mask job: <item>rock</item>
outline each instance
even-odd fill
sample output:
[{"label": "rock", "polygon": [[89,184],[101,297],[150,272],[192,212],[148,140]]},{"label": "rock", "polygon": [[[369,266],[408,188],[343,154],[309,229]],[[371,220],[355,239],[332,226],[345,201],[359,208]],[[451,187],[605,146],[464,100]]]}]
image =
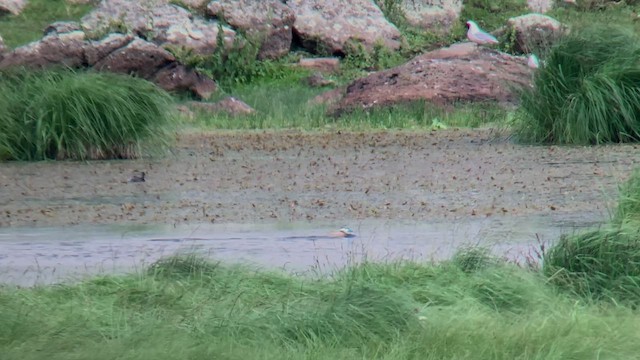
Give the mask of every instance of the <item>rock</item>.
[{"label": "rock", "polygon": [[134,37],[132,34],[125,34],[113,33],[100,40],[90,41],[85,47],[85,56],[88,66],[94,66],[99,61],[103,59],[116,50],[124,47],[128,44],[133,41]]},{"label": "rock", "polygon": [[215,103],[191,102],[189,104],[192,109],[193,109],[213,114],[221,113],[225,113],[232,116],[244,116],[254,114],[256,111],[247,104],[242,101],[237,99],[233,97],[227,97]]},{"label": "rock", "polygon": [[226,23],[245,32],[250,40],[258,39],[261,45],[258,55],[259,59],[276,59],[289,53],[292,41],[292,29],[295,19],[293,11],[279,0],[215,0],[210,2],[207,8],[209,14],[224,19]]},{"label": "rock", "polygon": [[51,24],[47,26],[44,30],[44,36],[51,35],[55,35],[77,31],[82,31],[81,27],[79,23],[70,21],[66,22],[67,21],[59,21]]},{"label": "rock", "polygon": [[66,3],[72,5],[86,5],[95,2],[95,0],[66,0]]},{"label": "rock", "polygon": [[63,65],[67,67],[76,68],[92,67],[96,70],[135,75],[154,82],[162,88],[168,91],[190,91],[201,99],[208,99],[217,88],[213,80],[201,74],[178,63],[171,53],[155,44],[136,37],[131,34],[111,34],[101,40],[86,40],[83,31],[75,31],[59,33],[57,29],[66,29],[66,26],[51,26],[46,36],[40,40],[18,48],[3,57],[0,50],[0,68],[15,66],[46,67]]},{"label": "rock", "polygon": [[176,60],[172,54],[166,50],[152,43],[136,37],[135,39],[123,47],[118,49],[95,63],[93,68],[99,71],[106,71],[125,74],[133,74],[146,79],[151,79],[159,69],[167,66]]},{"label": "rock", "polygon": [[4,42],[3,38],[0,35],[0,60],[2,60],[3,56],[3,55],[6,51],[7,50],[5,45]]},{"label": "rock", "polygon": [[195,114],[188,106],[184,105],[179,105],[175,107],[176,112],[177,110],[178,115],[184,119],[190,120],[194,120],[195,118]]},{"label": "rock", "polygon": [[555,42],[565,33],[566,29],[560,22],[548,16],[540,14],[534,13],[511,18],[507,21],[506,32],[515,34],[515,40],[514,51],[524,53],[529,53],[542,48],[547,48]]},{"label": "rock", "polygon": [[19,15],[27,4],[27,0],[0,0],[0,15],[7,13],[14,15]]},{"label": "rock", "polygon": [[177,63],[173,63],[158,71],[151,80],[166,91],[180,91],[185,89],[189,90],[200,99],[209,99],[212,94],[217,90],[217,85],[213,80],[195,71]]},{"label": "rock", "polygon": [[53,33],[42,38],[40,41],[36,41],[15,49],[15,50],[5,55],[0,64],[0,68],[5,68],[17,65],[31,67],[46,67],[54,65],[61,65],[74,68],[83,66],[85,62],[84,54],[85,34],[81,31],[74,31],[67,33],[59,34]]},{"label": "rock", "polygon": [[371,50],[379,42],[389,49],[396,50],[400,45],[401,35],[398,29],[386,19],[378,6],[372,0],[356,0],[346,1],[324,0],[289,0],[285,3],[293,10],[296,18],[294,24],[293,35],[299,37],[303,47],[313,52],[340,55],[348,53],[350,42],[360,42],[367,50]]},{"label": "rock", "polygon": [[347,88],[344,97],[329,111],[335,115],[357,108],[368,108],[376,106],[386,106],[398,103],[422,100],[445,106],[459,102],[494,101],[504,104],[513,104],[517,101],[516,87],[521,86],[529,86],[532,78],[532,71],[521,58],[478,46],[472,43],[460,43],[452,46],[423,54],[398,67],[375,73],[352,82]]},{"label": "rock", "polygon": [[306,105],[313,106],[322,105],[326,105],[330,106],[335,104],[343,98],[344,92],[344,88],[337,88],[325,92],[318,95],[308,101]]},{"label": "rock", "polygon": [[299,60],[298,65],[303,68],[313,70],[319,71],[325,73],[337,73],[340,69],[340,62],[339,58],[332,58],[303,58]]},{"label": "rock", "polygon": [[[534,12],[543,14],[552,9],[554,5],[554,1],[552,0],[527,0],[527,6],[530,10]],[[557,1],[562,2],[562,0]]]},{"label": "rock", "polygon": [[211,0],[178,0],[173,3],[175,3],[182,6],[186,8],[201,11],[199,10],[205,11],[207,6],[207,3]]},{"label": "rock", "polygon": [[[169,0],[142,0],[138,1],[116,0],[102,0],[98,6],[81,20],[82,26],[89,35],[108,33],[115,29],[120,30],[124,29],[161,46],[175,46],[190,49],[199,54],[209,54],[216,49],[219,23],[215,21],[209,21],[194,16],[186,9],[169,3]],[[236,32],[226,26],[222,26],[224,33],[224,47],[231,47]]]},{"label": "rock", "polygon": [[332,80],[326,79],[321,72],[317,72],[303,80],[311,87],[321,87],[333,85],[336,83]]},{"label": "rock", "polygon": [[455,23],[459,18],[462,11],[462,0],[443,0],[439,1],[427,0],[402,0],[399,5],[407,22],[412,25],[432,32],[443,33],[449,33]]}]

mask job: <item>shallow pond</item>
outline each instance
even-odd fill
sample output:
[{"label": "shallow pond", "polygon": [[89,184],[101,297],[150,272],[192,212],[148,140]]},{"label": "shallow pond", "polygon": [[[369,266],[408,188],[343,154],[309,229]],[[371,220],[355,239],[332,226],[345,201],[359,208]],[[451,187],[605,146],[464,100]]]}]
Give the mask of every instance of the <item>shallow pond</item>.
[{"label": "shallow pond", "polygon": [[369,221],[348,223],[358,236],[351,238],[333,238],[328,235],[342,225],[333,226],[325,224],[289,223],[262,225],[241,225],[237,224],[177,226],[83,226],[44,228],[0,228],[0,283],[28,286],[78,280],[96,274],[139,272],[151,263],[163,257],[181,253],[195,253],[228,263],[244,263],[266,268],[277,268],[296,273],[312,272],[326,273],[366,259],[376,261],[391,261],[399,259],[436,260],[448,258],[460,246],[477,244],[490,247],[496,254],[520,261],[540,242],[551,243],[562,234],[574,232],[597,224],[603,220],[601,214],[583,214],[577,216],[507,216],[445,222],[427,222]]}]

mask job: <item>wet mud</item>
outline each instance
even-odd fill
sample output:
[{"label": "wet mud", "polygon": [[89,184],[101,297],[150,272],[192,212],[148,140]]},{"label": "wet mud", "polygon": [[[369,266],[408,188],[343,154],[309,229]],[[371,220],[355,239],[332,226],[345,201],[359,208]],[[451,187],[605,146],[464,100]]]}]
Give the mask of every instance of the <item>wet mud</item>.
[{"label": "wet mud", "polygon": [[[223,260],[246,260],[266,266],[300,270],[344,265],[355,259],[406,256],[422,258],[446,257],[459,244],[487,242],[501,252],[525,253],[528,246],[539,241],[551,241],[560,234],[604,222],[617,199],[617,186],[627,179],[640,160],[638,145],[616,145],[592,147],[519,145],[494,130],[451,130],[432,132],[241,132],[181,135],[172,153],[162,158],[127,161],[11,163],[0,164],[0,280],[25,285],[54,282],[65,277],[139,269],[163,256],[191,248]],[[327,238],[328,234],[344,225],[354,228],[358,236],[353,240]],[[133,175],[145,172],[145,182],[128,182]]]},{"label": "wet mud", "polygon": [[[621,145],[590,147],[530,146],[518,145],[490,130],[453,130],[434,132],[311,133],[287,132],[189,134],[181,136],[173,154],[161,159],[125,161],[10,163],[0,164],[0,227],[49,226],[88,224],[136,224],[251,223],[374,219],[423,220],[556,213],[605,212],[616,200],[617,186],[627,178],[640,159],[637,145]],[[128,179],[139,170],[146,173],[146,182],[128,183]]]}]

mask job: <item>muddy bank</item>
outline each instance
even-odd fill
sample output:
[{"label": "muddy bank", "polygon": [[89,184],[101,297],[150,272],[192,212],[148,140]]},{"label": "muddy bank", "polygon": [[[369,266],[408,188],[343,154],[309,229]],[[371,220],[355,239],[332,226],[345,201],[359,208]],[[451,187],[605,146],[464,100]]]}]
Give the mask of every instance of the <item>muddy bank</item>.
[{"label": "muddy bank", "polygon": [[[627,178],[640,159],[637,145],[622,145],[590,147],[521,146],[490,130],[452,130],[433,132],[308,133],[278,132],[187,134],[181,136],[173,154],[161,159],[147,159],[132,161],[9,163],[0,164],[0,227],[79,225],[84,224],[155,224],[314,222],[343,222],[373,219],[424,221],[513,216],[584,213],[606,215],[608,206],[615,204],[618,185]],[[126,183],[135,170],[147,172],[145,183]]]}]

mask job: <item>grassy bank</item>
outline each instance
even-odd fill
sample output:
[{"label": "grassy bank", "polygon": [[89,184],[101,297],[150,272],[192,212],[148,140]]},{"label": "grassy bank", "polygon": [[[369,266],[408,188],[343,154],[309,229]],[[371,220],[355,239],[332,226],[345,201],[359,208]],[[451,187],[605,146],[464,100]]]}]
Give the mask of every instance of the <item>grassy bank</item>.
[{"label": "grassy bank", "polygon": [[483,262],[470,268],[459,256],[456,261],[437,264],[398,263],[390,264],[362,264],[336,274],[331,278],[305,278],[210,263],[195,259],[173,258],[154,265],[145,274],[100,278],[72,286],[54,286],[32,289],[0,289],[0,351],[5,359],[171,359],[177,357],[195,359],[223,358],[230,359],[354,359],[536,359],[633,358],[640,350],[639,314],[628,308],[606,304],[591,304],[549,286],[541,275],[498,261]]},{"label": "grassy bank", "polygon": [[340,117],[327,116],[327,105],[313,104],[313,98],[328,89],[310,88],[299,82],[287,82],[279,81],[266,84],[252,84],[236,88],[219,97],[231,95],[243,101],[256,110],[254,115],[233,116],[223,113],[213,114],[196,111],[196,117],[187,122],[192,126],[210,129],[281,129],[292,128],[308,130],[332,128],[342,128],[354,130],[387,129],[443,129],[449,127],[479,127],[487,125],[498,126],[507,126],[510,112],[493,103],[460,104],[450,111],[422,101],[366,110],[358,110]]},{"label": "grassy bank", "polygon": [[89,4],[73,4],[66,0],[29,0],[20,15],[16,16],[8,15],[0,16],[0,35],[4,40],[7,46],[13,48],[41,38],[43,34],[43,30],[50,24],[56,21],[77,21],[89,11],[94,6]]}]

